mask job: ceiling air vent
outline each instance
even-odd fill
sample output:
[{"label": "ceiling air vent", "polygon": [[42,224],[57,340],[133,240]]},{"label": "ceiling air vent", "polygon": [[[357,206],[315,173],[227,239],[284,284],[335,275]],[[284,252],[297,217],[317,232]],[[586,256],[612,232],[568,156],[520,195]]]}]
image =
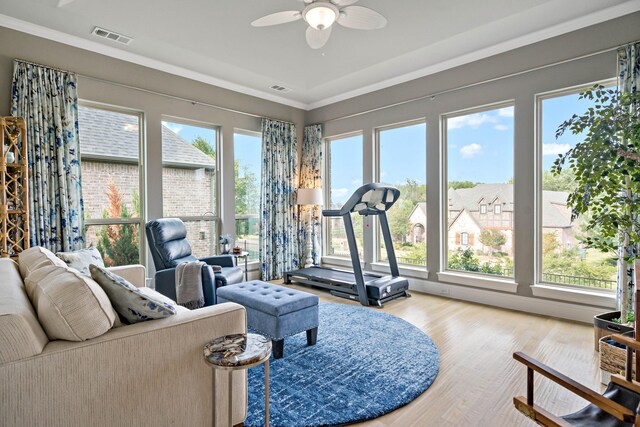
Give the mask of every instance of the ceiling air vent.
[{"label": "ceiling air vent", "polygon": [[125,36],[103,28],[95,27],[92,32],[92,34],[102,38],[104,38],[120,43],[128,45],[133,40],[131,37]]},{"label": "ceiling air vent", "polygon": [[271,89],[278,92],[283,93],[287,93],[292,91],[292,89],[278,85],[274,85],[270,86],[270,90]]}]

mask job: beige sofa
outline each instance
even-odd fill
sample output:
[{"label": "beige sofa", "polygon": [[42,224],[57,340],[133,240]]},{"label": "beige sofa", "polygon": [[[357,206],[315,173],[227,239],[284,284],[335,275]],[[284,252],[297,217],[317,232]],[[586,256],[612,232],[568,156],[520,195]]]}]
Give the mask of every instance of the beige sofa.
[{"label": "beige sofa", "polygon": [[[228,404],[226,372],[218,376],[218,399],[213,401],[213,371],[203,360],[203,346],[208,341],[221,335],[246,332],[246,313],[241,305],[227,303],[191,311],[180,307],[176,316],[113,328],[103,335],[86,341],[76,342],[48,339],[28,297],[17,264],[9,259],[0,259],[0,426],[212,426],[213,409],[222,422]],[[242,423],[247,414],[246,372],[234,372],[233,419],[235,424]],[[145,270],[143,266],[116,267],[115,272],[140,288],[145,286]]]}]

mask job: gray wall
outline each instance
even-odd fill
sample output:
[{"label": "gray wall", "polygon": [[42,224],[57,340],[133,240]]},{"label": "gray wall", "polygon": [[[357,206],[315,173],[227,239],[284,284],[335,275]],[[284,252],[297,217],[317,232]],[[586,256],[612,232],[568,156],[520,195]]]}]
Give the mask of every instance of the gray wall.
[{"label": "gray wall", "polygon": [[[72,71],[82,75],[105,80],[220,106],[227,108],[296,123],[301,142],[305,111],[180,77],[16,31],[0,27],[0,115],[9,115],[10,105],[10,91],[14,58]],[[222,135],[221,160],[221,207],[222,233],[234,235],[234,201],[233,138],[234,128],[260,132],[261,123],[259,118],[212,108],[98,81],[90,78],[80,77],[77,85],[80,99],[143,111],[146,121],[147,163],[146,195],[147,219],[162,217],[162,165],[161,122],[163,115],[199,121],[220,126]],[[147,265],[152,269],[151,259]]]},{"label": "gray wall", "polygon": [[[532,296],[530,285],[534,283],[535,252],[534,165],[536,94],[616,77],[616,52],[612,51],[577,60],[573,59],[640,39],[640,12],[627,16],[432,75],[310,111],[305,116],[306,123],[325,123],[324,136],[329,137],[357,131],[362,132],[364,141],[364,182],[373,181],[374,147],[375,128],[416,119],[427,119],[427,179],[429,191],[427,199],[428,215],[427,228],[429,281],[438,282],[437,272],[442,270],[441,206],[444,201],[442,191],[444,176],[441,164],[440,115],[456,111],[511,100],[515,105],[515,157],[514,162],[515,184],[515,279],[518,284],[518,295]],[[550,67],[491,82],[396,106],[393,104],[507,75],[537,68],[566,60],[570,61]],[[365,230],[365,245],[373,240],[371,227]],[[374,259],[370,249],[365,255],[366,268]]]}]

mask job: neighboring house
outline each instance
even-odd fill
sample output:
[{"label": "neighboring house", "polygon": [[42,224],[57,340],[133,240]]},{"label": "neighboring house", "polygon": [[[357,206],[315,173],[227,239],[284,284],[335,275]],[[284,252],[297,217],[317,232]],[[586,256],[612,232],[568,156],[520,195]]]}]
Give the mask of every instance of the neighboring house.
[{"label": "neighboring house", "polygon": [[[513,213],[514,205],[512,184],[479,184],[474,187],[454,190],[450,189],[448,193],[449,199],[448,208],[448,249],[467,248],[485,251],[490,250],[479,241],[480,233],[485,229],[498,230],[505,235],[506,241],[499,250],[513,255]],[[552,191],[543,191],[542,201],[543,205],[543,233],[553,233],[562,247],[569,247],[577,242],[571,220],[571,214],[566,202],[568,193]],[[417,203],[409,217],[411,229],[407,239],[413,243],[420,243],[424,237],[421,230],[426,230],[426,203]]]},{"label": "neighboring house", "polygon": [[[123,197],[122,201],[132,215],[138,215],[133,210],[133,201],[134,193],[140,194],[139,141],[139,133],[137,117],[103,110],[78,106],[82,183],[85,214],[86,219],[100,219],[109,204],[106,196],[107,184],[112,180]],[[163,216],[201,216],[211,211],[214,205],[215,185],[215,161],[165,126],[162,126],[162,150]],[[189,238],[194,254],[201,256],[212,254],[217,244],[210,238],[215,235],[215,228],[206,221],[185,221]],[[86,235],[88,244],[95,243],[101,226],[89,227]],[[144,237],[144,230],[140,230],[140,235]],[[147,143],[154,144],[155,140]]]}]

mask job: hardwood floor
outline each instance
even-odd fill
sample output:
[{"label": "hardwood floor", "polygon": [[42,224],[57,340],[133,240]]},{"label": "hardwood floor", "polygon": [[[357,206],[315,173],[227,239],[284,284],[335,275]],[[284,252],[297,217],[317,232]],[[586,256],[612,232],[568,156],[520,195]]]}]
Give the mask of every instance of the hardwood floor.
[{"label": "hardwood floor", "polygon": [[[600,392],[598,356],[593,350],[593,326],[434,296],[413,291],[410,299],[401,298],[386,304],[382,311],[398,316],[418,327],[431,337],[440,351],[441,365],[439,374],[432,386],[407,406],[374,420],[356,424],[360,427],[403,426],[532,426],[537,425],[513,408],[513,396],[526,394],[526,369],[512,359],[512,352],[522,351],[591,388]],[[535,391],[535,402],[553,413],[564,415],[585,406],[585,402],[536,374]],[[292,285],[286,285],[319,295],[321,300],[349,304],[358,303],[331,296],[327,291]]]}]

